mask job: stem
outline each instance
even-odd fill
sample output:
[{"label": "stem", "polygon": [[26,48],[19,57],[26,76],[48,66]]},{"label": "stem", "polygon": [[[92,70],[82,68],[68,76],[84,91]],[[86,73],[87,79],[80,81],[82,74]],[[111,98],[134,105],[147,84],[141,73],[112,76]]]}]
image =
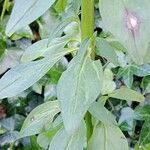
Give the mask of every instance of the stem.
[{"label": "stem", "polygon": [[[81,3],[81,29],[82,37],[82,41],[86,39],[87,38],[91,38],[93,36],[94,30],[94,0],[82,0]],[[91,114],[88,111],[85,116],[85,118],[87,129],[87,139],[89,140],[91,136],[93,131],[92,118]],[[92,59],[96,59],[95,58],[94,43],[92,40],[91,47],[92,51],[91,55]]]},{"label": "stem", "polygon": [[93,35],[94,31],[94,0],[82,0],[81,5],[81,24],[82,40],[83,40],[87,38],[89,38]]},{"label": "stem", "polygon": [[88,112],[87,112],[85,116],[85,120],[87,129],[87,140],[89,140],[93,132],[92,118],[91,114]]}]

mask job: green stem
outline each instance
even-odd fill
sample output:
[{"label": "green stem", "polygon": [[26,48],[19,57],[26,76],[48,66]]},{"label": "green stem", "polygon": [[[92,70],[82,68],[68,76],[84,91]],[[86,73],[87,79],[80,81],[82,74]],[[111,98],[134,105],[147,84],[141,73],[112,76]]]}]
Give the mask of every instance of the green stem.
[{"label": "green stem", "polygon": [[87,131],[87,140],[89,140],[93,132],[92,118],[91,114],[88,112],[87,112],[85,116],[85,119]]},{"label": "green stem", "polygon": [[93,35],[94,31],[94,0],[82,0],[81,5],[81,24],[82,40],[83,40],[87,38],[89,38]]},{"label": "green stem", "polygon": [[[88,38],[91,38],[93,36],[94,30],[94,0],[82,0],[81,3],[81,29],[82,37],[82,41]],[[85,116],[85,118],[87,129],[87,139],[89,140],[91,136],[93,131],[92,118],[91,114],[88,111]],[[92,59],[95,59],[94,42],[92,40],[91,46],[92,50],[92,54],[91,55]]]}]

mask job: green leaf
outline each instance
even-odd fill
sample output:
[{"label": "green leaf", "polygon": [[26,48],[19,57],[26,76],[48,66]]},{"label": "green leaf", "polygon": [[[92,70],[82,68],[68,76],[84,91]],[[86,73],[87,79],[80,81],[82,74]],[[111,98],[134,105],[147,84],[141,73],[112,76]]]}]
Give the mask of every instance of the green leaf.
[{"label": "green leaf", "polygon": [[58,100],[60,101],[61,105],[62,114],[65,127],[67,131],[72,133],[79,127],[80,123],[89,107],[96,99],[100,93],[101,87],[102,87],[102,83],[103,73],[101,63],[98,61],[94,61],[90,59],[88,48],[89,46],[89,41],[84,41],[86,42],[83,42],[80,49],[78,53],[71,62],[68,66],[68,68],[62,75],[59,81],[57,88],[57,92]]},{"label": "green leaf", "polygon": [[55,6],[56,11],[59,13],[61,13],[65,10],[67,3],[68,0],[58,0]]},{"label": "green leaf", "polygon": [[[138,0],[134,1],[126,0],[101,0],[99,4],[100,11],[101,17],[102,15],[102,20],[107,30],[108,30],[114,35],[116,39],[120,41],[127,50],[129,54],[135,63],[139,64],[143,64],[144,63],[144,59],[147,53],[148,49],[149,42],[150,36],[150,30],[149,25],[150,15],[149,17],[150,9],[149,0],[142,0],[144,1]],[[135,24],[131,24],[134,23],[130,21],[135,21]]]},{"label": "green leaf", "polygon": [[75,17],[71,17],[73,16],[66,18],[64,18],[60,23],[59,21],[58,26],[57,24],[55,28],[54,26],[54,30],[53,28],[50,34],[49,41],[50,41],[57,37],[61,36],[62,32],[63,32],[65,27],[70,24],[70,23],[75,22],[79,24],[80,24],[79,21],[79,19]]},{"label": "green leaf", "polygon": [[103,80],[102,93],[104,95],[110,93],[111,93],[116,89],[116,85],[114,81],[113,80],[113,74],[111,70],[107,68],[104,70]]},{"label": "green leaf", "polygon": [[48,78],[49,76],[50,82],[50,83],[55,84],[57,84],[62,74],[67,68],[68,64],[68,61],[65,57],[62,59],[54,65],[51,69],[47,74]]},{"label": "green leaf", "polygon": [[89,111],[92,115],[93,116],[104,124],[109,125],[116,125],[117,123],[114,116],[106,109],[102,103],[98,102],[95,102],[90,106]]},{"label": "green leaf", "polygon": [[25,64],[21,64],[13,68],[6,73],[0,80],[0,98],[12,97],[17,95],[31,86],[46,74],[51,67],[58,61],[58,57],[56,60],[56,58],[49,61],[46,59],[41,60],[27,63]]},{"label": "green leaf", "polygon": [[122,77],[125,84],[128,88],[131,88],[133,83],[133,76],[134,72],[133,71],[132,66],[128,66],[124,68],[120,68],[118,72],[117,77],[120,78]]},{"label": "green leaf", "polygon": [[145,145],[150,143],[150,126],[149,121],[150,123],[150,117],[148,120],[147,118],[142,128],[142,130],[140,136],[139,142],[141,146],[145,146]]},{"label": "green leaf", "polygon": [[60,108],[58,102],[59,101],[49,101],[51,102],[47,102],[41,105],[40,105],[33,110],[32,111],[27,117],[23,124],[23,125],[20,132],[19,137],[20,138],[27,136],[29,136],[37,134],[43,131],[44,130],[44,126],[45,128],[48,122],[50,127],[50,123],[54,122],[53,121],[54,116],[58,113],[60,112]]},{"label": "green leaf", "polygon": [[121,87],[121,88],[116,90],[107,96],[111,97],[123,100],[132,101],[143,102],[145,98],[144,97],[144,96],[137,92],[126,87]]},{"label": "green leaf", "polygon": [[50,126],[50,127],[47,128],[45,132],[40,133],[37,138],[37,142],[42,148],[46,149],[48,148],[51,141],[55,135],[63,126],[62,119],[61,115],[59,115],[53,122]]},{"label": "green leaf", "polygon": [[5,50],[6,46],[5,40],[4,42],[0,37],[0,58],[2,56]]},{"label": "green leaf", "polygon": [[34,60],[40,57],[51,57],[49,56],[54,55],[57,53],[55,52],[59,52],[57,54],[59,57],[59,53],[60,54],[63,49],[64,51],[64,47],[72,38],[69,36],[63,36],[65,37],[56,38],[49,43],[49,39],[44,39],[37,42],[26,49],[21,59],[22,62],[26,62]]},{"label": "green leaf", "polygon": [[12,97],[17,95],[19,94],[31,86],[44,76],[54,65],[57,61],[61,59],[64,55],[69,53],[70,51],[65,50],[67,49],[57,49],[59,50],[54,52],[56,53],[52,53],[54,54],[46,57],[48,58],[44,58],[40,60],[21,64],[13,68],[6,73],[0,80],[0,98]]},{"label": "green leaf", "polygon": [[11,14],[9,21],[6,28],[6,34],[9,36],[11,36],[13,33],[29,24],[35,20],[47,11],[55,1],[55,0],[23,0],[16,0],[15,3],[14,7]]},{"label": "green leaf", "polygon": [[54,136],[58,131],[60,128],[61,127],[56,127],[58,128],[55,128],[49,131],[43,132],[42,133],[38,135],[37,139],[37,143],[43,148],[47,149],[51,141]]},{"label": "green leaf", "polygon": [[50,144],[49,150],[83,150],[84,145],[86,141],[86,128],[84,123],[82,123],[78,130],[73,134],[72,135],[68,135],[68,133],[64,130],[66,129],[62,129],[55,135]]},{"label": "green leaf", "polygon": [[26,149],[24,150],[28,149],[27,150],[37,149],[35,150],[42,150],[38,144],[37,141],[37,137],[35,136],[31,136],[30,139],[30,143],[31,145],[30,146],[26,146]]},{"label": "green leaf", "polygon": [[115,49],[105,40],[101,38],[97,38],[96,43],[97,50],[97,54],[105,58],[110,62],[117,66],[119,65],[118,60],[117,54],[115,53]]},{"label": "green leaf", "polygon": [[59,21],[57,17],[58,17],[56,14],[55,10],[53,8],[51,9],[50,9],[45,13],[40,18],[37,22],[39,26],[39,32],[41,39],[49,38],[51,32],[52,31],[48,29],[53,29],[57,24]]},{"label": "green leaf", "polygon": [[137,107],[136,110],[136,114],[141,118],[139,119],[144,119],[142,120],[146,119],[150,119],[150,105],[146,105],[142,107]]},{"label": "green leaf", "polygon": [[147,76],[143,78],[141,84],[141,86],[145,93],[149,93],[150,91],[150,76]]},{"label": "green leaf", "polygon": [[142,77],[150,75],[150,65],[149,64],[145,64],[140,66],[134,65],[132,65],[133,70],[135,75],[140,76],[138,77]]},{"label": "green leaf", "polygon": [[88,146],[88,150],[127,150],[129,149],[128,146],[127,140],[121,131],[117,126],[112,126],[101,124],[97,124],[94,129],[93,134],[89,142]]},{"label": "green leaf", "polygon": [[21,60],[22,62],[26,62],[34,60],[39,57],[42,57],[45,52],[48,48],[48,39],[45,39],[41,40],[33,44],[26,49],[22,56]]},{"label": "green leaf", "polygon": [[150,144],[147,144],[143,146],[139,145],[136,145],[134,149],[135,150],[149,150],[150,148]]},{"label": "green leaf", "polygon": [[5,0],[3,6],[3,7],[0,18],[2,21],[4,16],[6,11],[8,11],[11,5],[11,2],[9,0]]},{"label": "green leaf", "polygon": [[126,131],[130,131],[129,132],[133,130],[135,122],[134,120],[137,119],[137,115],[136,117],[135,113],[133,109],[129,107],[125,107],[121,109],[121,113],[118,123],[122,130]]},{"label": "green leaf", "polygon": [[11,36],[11,40],[15,40],[13,41],[18,40],[24,38],[26,38],[33,39],[33,35],[32,31],[29,26],[25,27],[15,32],[16,33]]}]

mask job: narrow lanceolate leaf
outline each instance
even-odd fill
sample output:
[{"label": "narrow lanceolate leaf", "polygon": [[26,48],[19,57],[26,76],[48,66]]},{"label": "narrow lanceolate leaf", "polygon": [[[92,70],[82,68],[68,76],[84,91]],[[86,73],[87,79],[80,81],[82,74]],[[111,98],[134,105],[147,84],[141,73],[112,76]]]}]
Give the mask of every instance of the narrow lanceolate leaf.
[{"label": "narrow lanceolate leaf", "polygon": [[138,0],[134,1],[128,0],[101,0],[99,4],[100,12],[104,24],[107,30],[109,30],[124,46],[135,63],[139,64],[143,64],[145,61],[145,56],[147,55],[148,51],[149,42],[150,36],[150,27],[149,29],[150,21],[150,9],[149,0]]},{"label": "narrow lanceolate leaf", "polygon": [[121,131],[117,126],[111,126],[102,124],[98,124],[94,129],[93,134],[89,142],[88,149],[89,150],[129,150],[128,145],[127,139],[125,137]]},{"label": "narrow lanceolate leaf", "polygon": [[8,97],[12,97],[17,95],[19,94],[31,86],[40,79],[48,72],[50,68],[52,68],[54,64],[66,54],[70,52],[65,49],[59,49],[59,51],[54,51],[57,52],[47,58],[42,59],[37,61],[30,62],[23,64],[21,64],[13,68],[6,73],[0,80],[0,99]]},{"label": "narrow lanceolate leaf", "polygon": [[68,134],[65,129],[62,129],[55,135],[50,144],[49,150],[83,150],[84,146],[84,145],[86,142],[86,128],[84,123],[82,123],[78,130],[73,134],[72,135],[68,135]]},{"label": "narrow lanceolate leaf", "polygon": [[65,37],[56,38],[50,41],[48,40],[50,39],[44,39],[37,42],[26,49],[21,59],[22,62],[26,62],[34,60],[40,57],[50,57],[50,55],[54,55],[57,51],[60,51],[60,49],[64,49],[64,46],[71,40],[73,39],[69,36],[63,36]]},{"label": "narrow lanceolate leaf", "polygon": [[123,100],[132,101],[143,102],[145,98],[144,97],[143,95],[135,91],[125,87],[121,87],[121,88],[116,90],[110,94],[109,93],[109,97],[111,97]]},{"label": "narrow lanceolate leaf", "polygon": [[60,112],[60,110],[59,106],[58,101],[49,101],[51,102],[47,102],[41,105],[40,105],[33,110],[27,117],[26,120],[25,120],[20,132],[19,137],[20,138],[27,136],[29,136],[37,134],[44,130],[44,128],[47,124],[48,123],[50,124],[53,120],[54,116],[59,112]]},{"label": "narrow lanceolate leaf", "polygon": [[79,127],[80,123],[84,116],[84,115],[88,109],[92,102],[94,102],[100,93],[102,82],[102,78],[103,74],[102,67],[99,61],[92,61],[89,56],[88,57],[87,50],[89,45],[89,41],[85,41],[81,46],[79,52],[71,62],[68,67],[67,71],[64,72],[59,81],[57,89],[58,98],[61,104],[61,107],[64,124],[67,131],[72,133],[73,132]]},{"label": "narrow lanceolate leaf", "polygon": [[6,34],[9,36],[11,36],[13,33],[29,24],[35,20],[47,11],[55,1],[55,0],[23,0],[15,0],[15,4],[8,23],[6,29]]}]

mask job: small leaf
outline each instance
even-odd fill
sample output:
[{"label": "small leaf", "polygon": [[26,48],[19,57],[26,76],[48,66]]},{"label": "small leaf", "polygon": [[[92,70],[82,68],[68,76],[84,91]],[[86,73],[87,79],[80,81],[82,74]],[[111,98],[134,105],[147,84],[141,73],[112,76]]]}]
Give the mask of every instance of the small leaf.
[{"label": "small leaf", "polygon": [[150,105],[146,105],[142,107],[137,107],[135,111],[136,111],[136,113],[140,118],[141,119],[145,120],[143,119],[149,119],[150,117]]},{"label": "small leaf", "polygon": [[17,95],[31,86],[46,74],[51,67],[59,60],[55,58],[56,59],[50,60],[52,61],[47,61],[47,59],[39,60],[40,61],[30,62],[25,64],[21,64],[13,68],[6,73],[0,80],[0,98],[12,97]]},{"label": "small leaf", "polygon": [[125,107],[121,109],[121,113],[118,123],[122,128],[122,123],[123,125],[126,124],[126,130],[128,131],[132,131],[134,126],[134,119],[136,119],[136,117],[135,113],[133,109],[129,107]]},{"label": "small leaf", "polygon": [[27,136],[29,136],[37,134],[44,130],[44,126],[45,128],[48,122],[50,127],[50,123],[52,123],[54,117],[59,111],[60,113],[60,109],[59,106],[58,101],[49,101],[51,102],[47,102],[41,105],[40,105],[33,110],[27,117],[26,120],[25,120],[20,132],[19,137],[20,138]]},{"label": "small leaf", "polygon": [[144,96],[139,93],[135,91],[125,87],[121,87],[121,88],[114,91],[113,93],[109,94],[109,97],[111,97],[123,100],[132,101],[143,102],[145,98],[144,97]]},{"label": "small leaf", "polygon": [[82,122],[81,126],[79,128],[74,134],[70,135],[68,135],[68,133],[64,130],[66,129],[62,129],[55,135],[50,144],[49,150],[83,150],[85,142],[86,142],[86,128],[84,123]]},{"label": "small leaf", "polygon": [[116,125],[117,123],[114,116],[106,109],[102,103],[98,102],[95,102],[90,106],[89,111],[92,115],[93,116],[104,124],[109,125]]},{"label": "small leaf", "polygon": [[150,93],[150,76],[146,76],[142,79],[141,86],[145,93]]},{"label": "small leaf", "polygon": [[51,41],[48,40],[50,39],[45,39],[37,42],[26,49],[21,59],[22,62],[26,62],[34,60],[40,57],[49,57],[51,55],[57,54],[59,57],[59,52],[60,54],[63,49],[64,51],[64,47],[71,39],[71,37],[69,36],[63,36],[65,37],[57,38],[56,38]]},{"label": "small leaf", "polygon": [[102,94],[104,95],[110,93],[111,93],[116,89],[116,85],[114,81],[113,80],[113,74],[111,70],[107,68],[104,70],[103,81]]},{"label": "small leaf", "polygon": [[113,126],[105,125],[101,123],[101,124],[96,125],[94,129],[93,134],[89,142],[88,146],[88,150],[128,150],[128,144],[127,140],[121,131],[117,126]]},{"label": "small leaf", "polygon": [[142,77],[150,75],[150,65],[149,64],[145,64],[140,66],[134,65],[132,67],[135,75],[136,75],[140,77]]},{"label": "small leaf", "polygon": [[140,136],[139,142],[141,146],[145,146],[145,145],[150,143],[150,126],[149,121],[150,123],[150,118],[148,119],[146,119],[144,124],[142,128],[142,130]]},{"label": "small leaf", "polygon": [[133,73],[134,75],[132,67],[130,66],[124,68],[120,68],[118,73],[117,76],[118,78],[122,77],[125,84],[128,88],[131,88],[133,83]]},{"label": "small leaf", "polygon": [[115,49],[105,40],[101,38],[97,38],[96,43],[97,50],[97,54],[105,58],[110,62],[117,66],[119,65],[118,60],[117,54],[115,53]]},{"label": "small leaf", "polygon": [[[38,135],[37,140],[37,142],[42,148],[47,149],[52,139],[56,133],[60,130],[60,126],[57,127],[49,131],[42,132],[42,133]],[[62,128],[62,125],[61,126]]]},{"label": "small leaf", "polygon": [[47,11],[50,6],[56,1],[54,0],[22,0],[16,0],[15,3],[14,7],[11,14],[9,21],[6,28],[6,33],[9,37],[10,36],[15,32],[20,29],[26,26],[35,20]]},{"label": "small leaf", "polygon": [[103,73],[101,64],[99,61],[95,61],[91,60],[88,54],[87,55],[88,51],[89,41],[84,41],[86,42],[83,42],[80,49],[78,53],[70,63],[67,70],[63,73],[58,83],[57,90],[57,94],[59,102],[60,100],[61,105],[62,115],[65,127],[67,131],[72,133],[79,127],[80,123],[89,107],[96,99],[100,93],[101,87],[102,87],[102,83]]}]

